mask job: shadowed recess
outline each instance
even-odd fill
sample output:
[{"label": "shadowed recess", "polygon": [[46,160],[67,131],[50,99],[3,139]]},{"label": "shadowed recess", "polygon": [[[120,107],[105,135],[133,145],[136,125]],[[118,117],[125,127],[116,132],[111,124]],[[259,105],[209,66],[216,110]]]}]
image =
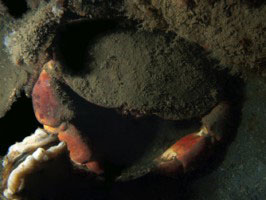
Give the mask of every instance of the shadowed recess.
[{"label": "shadowed recess", "polygon": [[35,117],[32,105],[32,101],[23,94],[20,98],[17,99],[17,102],[14,103],[11,108],[10,111],[8,111],[4,117],[0,119],[0,125],[1,129],[0,133],[2,137],[1,138],[1,142],[0,155],[3,155],[7,153],[8,147],[12,145],[16,142],[20,142],[21,141],[27,136],[34,132],[37,127],[41,127],[41,124],[39,124]]},{"label": "shadowed recess", "polygon": [[56,51],[56,56],[65,66],[64,70],[70,71],[70,72],[75,74],[79,72],[84,66],[87,54],[87,46],[90,40],[98,35],[98,34],[103,33],[111,29],[115,28],[116,24],[112,21],[106,21],[101,21],[94,22],[88,21],[79,21],[71,23],[61,27],[55,39]]},{"label": "shadowed recess", "polygon": [[16,18],[21,18],[23,14],[27,12],[28,9],[26,0],[2,0],[3,4],[8,8],[8,11],[10,15]]}]

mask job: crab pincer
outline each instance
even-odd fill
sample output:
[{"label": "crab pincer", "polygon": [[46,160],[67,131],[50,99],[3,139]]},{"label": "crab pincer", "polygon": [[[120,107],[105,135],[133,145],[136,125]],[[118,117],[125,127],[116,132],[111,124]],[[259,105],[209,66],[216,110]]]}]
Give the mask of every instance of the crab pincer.
[{"label": "crab pincer", "polygon": [[210,156],[210,151],[216,144],[222,140],[224,136],[228,131],[226,127],[228,127],[227,123],[228,121],[226,118],[229,116],[230,112],[229,113],[230,108],[228,102],[222,102],[212,109],[210,113],[203,117],[201,121],[202,122],[202,126],[199,132],[189,134],[180,139],[169,148],[155,160],[156,165],[156,170],[165,175],[172,176],[182,173],[186,172],[193,168],[196,162],[203,158]]},{"label": "crab pincer", "polygon": [[79,131],[76,127],[71,121],[74,115],[74,111],[68,106],[69,101],[64,101],[62,100],[66,95],[59,94],[59,91],[57,91],[60,87],[59,80],[53,76],[51,71],[56,67],[56,63],[52,60],[44,66],[38,80],[33,88],[32,97],[33,106],[36,118],[43,125],[45,130],[49,133],[53,134],[57,134],[59,140],[65,142],[69,151],[71,160],[76,164],[83,166],[88,168],[88,170],[94,173],[99,174],[103,172],[99,166],[97,162],[91,160],[92,152],[88,142],[81,135]]},{"label": "crab pincer", "polygon": [[45,65],[48,67],[43,69],[33,89],[32,96],[33,106],[35,114],[36,117],[38,121],[44,125],[48,126],[55,127],[59,126],[64,119],[65,115],[64,114],[66,110],[64,105],[62,105],[53,88],[56,83],[49,74],[47,68],[50,67],[53,65],[52,61],[51,61]]}]

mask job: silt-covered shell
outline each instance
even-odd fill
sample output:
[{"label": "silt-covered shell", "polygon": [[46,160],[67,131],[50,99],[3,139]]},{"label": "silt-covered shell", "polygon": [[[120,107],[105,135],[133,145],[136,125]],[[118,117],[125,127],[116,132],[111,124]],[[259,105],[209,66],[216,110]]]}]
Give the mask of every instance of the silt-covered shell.
[{"label": "silt-covered shell", "polygon": [[210,63],[202,52],[202,49],[195,45],[187,42],[173,35],[169,34],[130,31],[123,31],[111,32],[94,38],[90,43],[88,50],[87,63],[80,75],[70,76],[65,72],[64,78],[69,86],[80,95],[90,102],[97,105],[109,108],[116,108],[120,109],[124,112],[129,112],[137,115],[148,114],[154,114],[165,119],[179,120],[202,116],[212,108],[218,101],[217,81],[215,76],[209,67]]}]

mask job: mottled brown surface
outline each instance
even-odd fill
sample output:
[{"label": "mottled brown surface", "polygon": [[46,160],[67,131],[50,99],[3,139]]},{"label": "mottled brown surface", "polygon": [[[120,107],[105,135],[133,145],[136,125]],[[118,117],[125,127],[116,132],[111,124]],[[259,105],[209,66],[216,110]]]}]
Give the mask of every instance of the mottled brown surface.
[{"label": "mottled brown surface", "polygon": [[125,112],[135,112],[140,115],[145,114],[155,114],[166,119],[188,119],[201,116],[207,113],[218,101],[219,86],[217,84],[215,73],[210,72],[212,63],[208,60],[200,48],[181,39],[157,33],[152,34],[147,32],[123,31],[119,32],[114,32],[100,37],[93,41],[88,50],[87,63],[80,75],[72,76],[66,75],[65,78],[69,86],[80,95],[90,102],[100,106],[112,108],[118,108]]},{"label": "mottled brown surface", "polygon": [[265,1],[218,0],[210,1],[178,0],[157,0],[151,1],[137,0],[133,1],[129,0],[125,3],[128,16],[134,19],[139,19],[143,24],[144,28],[152,29],[172,30],[182,37],[199,44],[207,50],[211,52],[213,56],[234,73],[238,71],[244,72],[251,69],[262,72],[265,77],[266,64],[265,62],[266,56],[266,25],[265,21],[266,15],[266,8]]},{"label": "mottled brown surface", "polygon": [[28,67],[24,66],[19,67],[14,64],[10,61],[10,57],[9,50],[5,45],[9,42],[8,36],[10,33],[8,29],[7,23],[11,20],[7,17],[0,16],[0,36],[1,40],[0,45],[0,76],[1,74],[0,83],[0,118],[4,116],[7,111],[11,108],[11,106],[18,96],[20,96],[21,91],[23,86],[26,84],[28,77],[27,70],[28,72]]}]

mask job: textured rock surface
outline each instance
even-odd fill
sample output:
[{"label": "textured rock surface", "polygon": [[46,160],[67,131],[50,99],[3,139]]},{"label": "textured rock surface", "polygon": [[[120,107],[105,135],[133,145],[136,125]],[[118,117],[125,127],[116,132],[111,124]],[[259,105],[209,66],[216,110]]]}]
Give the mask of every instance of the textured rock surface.
[{"label": "textured rock surface", "polygon": [[224,65],[230,68],[233,72],[240,71],[242,72],[251,69],[262,72],[265,76],[266,65],[265,61],[266,57],[266,25],[265,21],[266,13],[266,5],[264,1],[216,0],[208,1],[186,0],[154,0],[150,1],[138,0],[129,0],[125,2],[128,14],[131,18],[138,19],[143,23],[144,28],[151,29],[172,30],[182,37],[199,44],[212,53],[214,57],[218,59]]},{"label": "textured rock surface", "polygon": [[10,18],[6,17],[0,16],[0,41],[1,39],[0,46],[0,76],[1,74],[0,83],[0,118],[4,116],[6,112],[7,111],[8,111],[13,103],[20,94],[23,86],[27,83],[28,75],[27,71],[29,71],[29,67],[23,66],[19,67],[14,64],[10,61],[9,56],[8,48],[6,48],[5,44],[8,43],[8,34],[9,36],[8,27],[4,25],[6,25],[6,23],[10,22]]}]

